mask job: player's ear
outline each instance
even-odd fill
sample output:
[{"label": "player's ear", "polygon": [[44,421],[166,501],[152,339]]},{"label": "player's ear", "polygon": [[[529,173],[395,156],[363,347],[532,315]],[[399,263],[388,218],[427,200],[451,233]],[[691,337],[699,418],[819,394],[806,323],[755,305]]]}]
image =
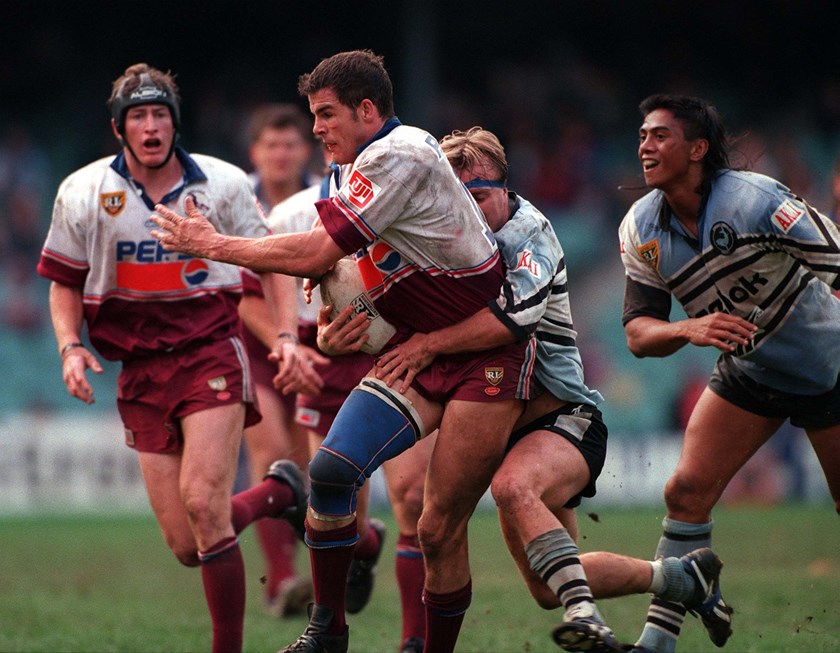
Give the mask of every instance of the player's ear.
[{"label": "player's ear", "polygon": [[692,161],[697,162],[702,161],[709,149],[709,144],[708,140],[700,138],[702,139],[696,139],[691,146],[690,157]]},{"label": "player's ear", "polygon": [[360,103],[357,109],[360,117],[364,120],[369,122],[379,118],[379,112],[374,103],[369,99],[365,98]]}]

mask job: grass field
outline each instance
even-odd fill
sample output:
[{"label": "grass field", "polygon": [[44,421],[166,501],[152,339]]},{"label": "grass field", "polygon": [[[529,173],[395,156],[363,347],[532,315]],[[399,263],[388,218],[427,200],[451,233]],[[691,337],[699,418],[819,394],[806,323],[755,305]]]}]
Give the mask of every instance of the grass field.
[{"label": "grass field", "polygon": [[[166,549],[151,517],[33,517],[0,519],[0,651],[96,651],[157,652],[207,651],[210,647],[209,624],[198,571],[180,567]],[[840,649],[840,522],[829,504],[760,509],[723,508],[716,511],[715,547],[725,562],[723,581],[725,596],[735,609],[734,634],[724,652],[783,652],[834,653]],[[459,653],[558,652],[548,634],[561,615],[540,610],[531,600],[504,549],[494,512],[477,512],[470,526],[474,597],[459,640]],[[611,507],[592,518],[580,513],[582,550],[606,549],[646,557],[652,553],[660,532],[661,510],[619,510]],[[399,602],[394,583],[392,557],[384,555],[373,599],[364,612],[351,618],[351,651],[361,653],[395,652],[399,633]],[[245,641],[246,651],[272,652],[297,637],[306,623],[302,616],[279,621],[261,612],[261,560],[252,532],[243,533],[249,588]],[[642,626],[648,597],[636,596],[601,602],[602,611],[621,639],[633,640]],[[688,617],[678,650],[686,652],[715,651],[698,620]],[[394,527],[387,515],[381,515],[389,525],[388,551],[393,551]]]}]

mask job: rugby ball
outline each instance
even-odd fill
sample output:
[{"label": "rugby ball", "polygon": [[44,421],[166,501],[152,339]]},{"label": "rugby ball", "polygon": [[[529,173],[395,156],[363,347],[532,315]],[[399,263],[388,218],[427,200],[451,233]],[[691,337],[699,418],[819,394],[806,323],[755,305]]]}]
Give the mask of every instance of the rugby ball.
[{"label": "rugby ball", "polygon": [[346,306],[350,305],[354,306],[353,317],[362,312],[366,314],[370,323],[366,332],[369,337],[360,350],[370,354],[377,354],[396,332],[395,328],[380,315],[366,291],[357,263],[350,256],[339,260],[332,269],[321,278],[319,286],[323,303],[332,306],[331,319],[335,319]]}]

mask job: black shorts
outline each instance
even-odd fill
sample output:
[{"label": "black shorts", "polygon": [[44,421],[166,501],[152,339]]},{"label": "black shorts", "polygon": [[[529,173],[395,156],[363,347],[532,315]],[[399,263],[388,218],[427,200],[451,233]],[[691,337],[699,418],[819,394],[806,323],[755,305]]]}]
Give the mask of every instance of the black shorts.
[{"label": "black shorts", "polygon": [[718,359],[708,384],[711,390],[727,401],[749,412],[766,417],[777,418],[789,418],[792,425],[808,430],[813,430],[825,428],[840,424],[840,378],[833,389],[825,393],[817,395],[805,395],[783,392],[757,382],[732,365],[730,356],[722,356]]},{"label": "black shorts", "polygon": [[607,426],[603,421],[601,412],[595,406],[588,404],[575,404],[569,403],[536,419],[512,433],[507,446],[508,451],[520,440],[530,433],[540,430],[556,433],[572,443],[582,453],[590,472],[589,481],[580,493],[571,498],[563,507],[574,508],[580,505],[582,497],[593,497],[596,493],[596,482],[602,470],[605,461],[608,432]]}]

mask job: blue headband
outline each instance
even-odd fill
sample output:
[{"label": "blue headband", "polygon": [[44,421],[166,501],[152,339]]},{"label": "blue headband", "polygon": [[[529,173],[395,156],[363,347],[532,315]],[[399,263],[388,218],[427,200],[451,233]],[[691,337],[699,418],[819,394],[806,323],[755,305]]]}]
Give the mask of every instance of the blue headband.
[{"label": "blue headband", "polygon": [[480,178],[475,178],[465,183],[465,187],[468,189],[479,188],[506,188],[506,184],[504,182],[488,180]]}]

